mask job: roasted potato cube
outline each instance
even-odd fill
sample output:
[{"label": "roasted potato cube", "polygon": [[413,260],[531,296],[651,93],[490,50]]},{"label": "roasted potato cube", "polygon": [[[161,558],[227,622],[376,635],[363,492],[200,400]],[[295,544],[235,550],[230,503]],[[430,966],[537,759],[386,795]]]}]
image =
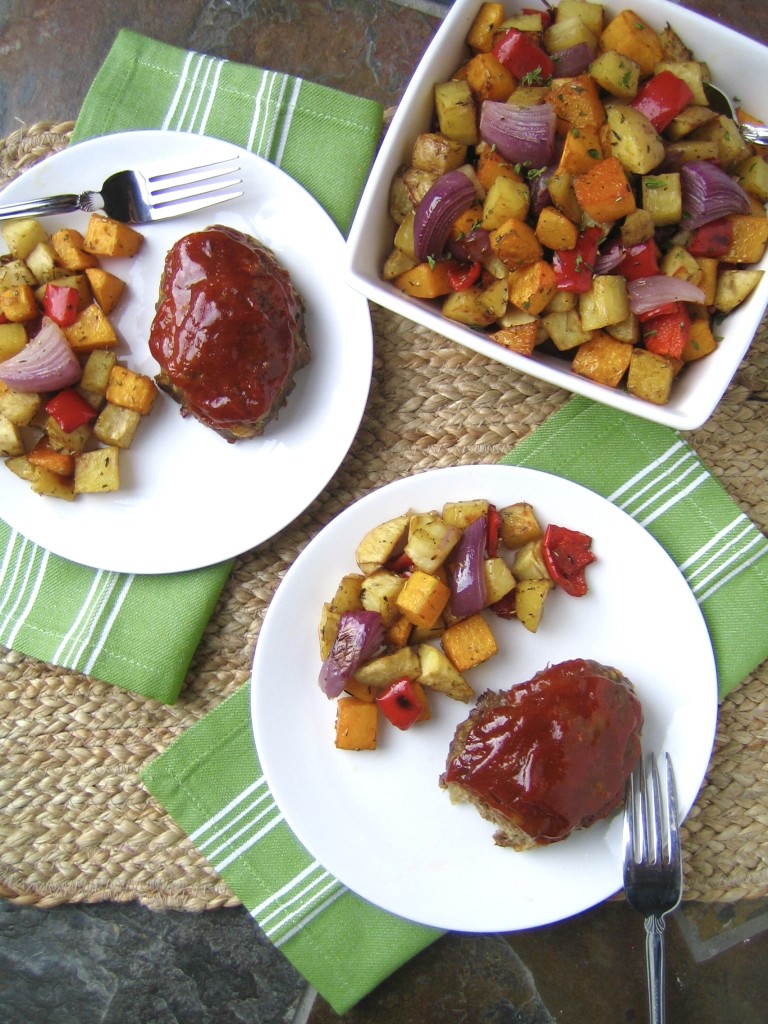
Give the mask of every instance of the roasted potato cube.
[{"label": "roasted potato cube", "polygon": [[378,708],[376,704],[353,696],[341,697],[337,702],[336,732],[335,744],[338,749],[359,751],[377,749]]},{"label": "roasted potato cube", "polygon": [[637,63],[624,55],[614,50],[606,50],[597,55],[590,66],[590,73],[602,89],[614,96],[621,99],[632,99],[637,94],[640,77],[640,69]]},{"label": "roasted potato cube", "polygon": [[663,141],[649,120],[639,111],[627,105],[609,105],[606,110],[606,123],[605,138],[613,154],[627,171],[637,174],[647,174],[659,165],[666,155]]},{"label": "roasted potato cube", "polygon": [[412,680],[418,679],[420,674],[420,667],[418,655],[413,647],[407,647],[390,654],[386,654],[365,663],[355,671],[354,678],[360,683],[382,689],[399,679],[406,676]]},{"label": "roasted potato cube", "polygon": [[495,604],[515,588],[515,579],[505,560],[500,557],[484,559],[483,568],[487,605]]},{"label": "roasted potato cube", "polygon": [[512,566],[512,572],[518,582],[527,579],[548,579],[549,575],[543,556],[543,545],[540,537],[530,540],[517,550]]},{"label": "roasted potato cube", "polygon": [[522,625],[531,632],[536,632],[540,623],[546,598],[549,592],[554,585],[550,579],[530,579],[520,581],[515,588],[515,612]]},{"label": "roasted potato cube", "polygon": [[31,422],[41,407],[41,396],[35,392],[17,392],[0,381],[0,413],[16,426],[26,426]]},{"label": "roasted potato cube", "polygon": [[318,628],[318,633],[320,657],[324,661],[329,655],[337,636],[340,613],[336,612],[331,609],[330,604],[326,602],[322,607],[320,620]]},{"label": "roasted potato cube", "polygon": [[500,520],[500,536],[505,546],[511,550],[518,550],[526,544],[541,537],[542,531],[533,508],[529,503],[522,501],[498,509]]},{"label": "roasted potato cube", "polygon": [[401,648],[406,646],[410,642],[413,629],[413,624],[402,614],[394,624],[385,630],[385,643],[389,646],[397,648]]},{"label": "roasted potato cube", "polygon": [[55,450],[50,444],[48,438],[44,435],[29,453],[28,457],[31,464],[45,469],[60,476],[70,477],[74,474],[75,456],[69,453]]},{"label": "roasted potato cube", "polygon": [[475,146],[479,140],[476,105],[470,86],[465,80],[453,80],[435,85],[435,106],[440,132],[450,139],[469,146]]},{"label": "roasted potato cube", "polygon": [[568,311],[547,313],[541,318],[553,343],[559,351],[567,351],[583,344],[591,338],[591,332],[584,329],[578,309],[573,309]]},{"label": "roasted potato cube", "polygon": [[761,157],[757,155],[752,155],[741,163],[736,169],[740,183],[748,194],[755,197],[761,203],[768,203],[768,163]]},{"label": "roasted potato cube", "polygon": [[52,446],[57,450],[69,452],[76,454],[83,452],[93,434],[92,424],[87,423],[71,432],[64,432],[52,416],[45,420],[44,429]]},{"label": "roasted potato cube", "polygon": [[50,241],[46,229],[37,220],[30,218],[23,218],[15,220],[4,221],[1,228],[3,238],[11,256],[16,260],[25,260],[38,243]]},{"label": "roasted potato cube", "polygon": [[609,387],[618,387],[630,364],[633,352],[633,346],[618,340],[603,331],[595,331],[591,339],[578,348],[571,364],[573,372]]},{"label": "roasted potato cube", "polygon": [[358,573],[350,573],[344,575],[338,585],[335,593],[330,603],[330,610],[340,614],[344,612],[362,609],[361,598],[361,588],[366,576]]},{"label": "roasted potato cube", "polygon": [[32,491],[37,494],[69,501],[74,500],[75,492],[72,478],[59,475],[44,467],[32,465],[35,472],[31,483]]},{"label": "roasted potato cube", "polygon": [[467,154],[467,145],[448,138],[436,132],[425,132],[419,134],[414,144],[412,155],[412,166],[424,170],[441,174],[459,168],[466,162]]},{"label": "roasted potato cube", "polygon": [[10,457],[6,459],[4,465],[19,478],[31,483],[34,479],[38,471],[38,467],[33,466],[26,455],[19,455]]},{"label": "roasted potato cube", "polygon": [[94,267],[98,265],[98,260],[96,256],[83,250],[84,239],[81,233],[74,229],[62,229],[51,235],[51,242],[55,251],[58,264],[69,271],[82,271],[89,267]]},{"label": "roasted potato cube", "polygon": [[592,0],[561,0],[555,9],[555,23],[576,19],[586,25],[594,36],[599,38],[604,26],[604,10],[603,5]]},{"label": "roasted potato cube", "polygon": [[44,284],[58,276],[58,269],[55,259],[55,251],[51,243],[46,239],[36,245],[26,258],[26,264],[34,276],[36,281]]},{"label": "roasted potato cube", "polygon": [[530,189],[524,182],[499,174],[489,188],[483,203],[482,226],[488,230],[499,228],[503,223],[511,218],[515,218],[522,221],[526,218],[530,203]]},{"label": "roasted potato cube", "polygon": [[75,493],[97,493],[117,491],[119,487],[119,450],[115,445],[79,453],[75,463],[74,486]]},{"label": "roasted potato cube", "polygon": [[119,301],[125,289],[125,282],[109,272],[99,267],[86,269],[86,275],[93,297],[105,314],[110,314]]},{"label": "roasted potato cube", "polygon": [[411,516],[408,525],[408,535],[404,550],[415,566],[427,573],[433,573],[441,566],[460,539],[461,531],[445,522],[435,511]]},{"label": "roasted potato cube", "polygon": [[27,331],[23,323],[18,322],[14,323],[6,323],[0,324],[0,362],[12,357],[22,350],[25,346],[28,339]]},{"label": "roasted potato cube", "polygon": [[597,39],[595,34],[585,22],[577,17],[570,16],[563,19],[559,17],[544,32],[544,45],[547,52],[551,54],[557,54],[563,51],[582,44],[587,44],[593,52],[597,49]]},{"label": "roasted potato cube", "polygon": [[93,350],[88,356],[83,367],[83,373],[79,385],[84,390],[90,393],[105,395],[109,383],[110,375],[117,361],[117,356],[113,351],[105,349]]},{"label": "roasted potato cube", "polygon": [[141,415],[148,415],[157,396],[157,387],[151,378],[116,364],[112,369],[106,393],[107,401],[119,406],[136,411]]},{"label": "roasted potato cube", "polygon": [[19,426],[13,423],[5,416],[0,413],[0,456],[5,457],[13,457],[23,455],[25,450],[23,440]]},{"label": "roasted potato cube", "polygon": [[498,649],[494,636],[486,620],[478,613],[451,626],[442,633],[441,644],[444,652],[458,671],[463,672],[487,660],[497,653]]},{"label": "roasted potato cube", "polygon": [[410,623],[427,628],[433,627],[440,617],[450,597],[450,588],[437,577],[417,569],[408,577],[396,598],[397,607]]},{"label": "roasted potato cube", "polygon": [[76,353],[89,352],[95,349],[110,348],[117,344],[117,334],[101,308],[94,301],[82,311],[71,326],[64,328],[64,332],[71,347]]},{"label": "roasted potato cube", "polygon": [[358,566],[366,576],[379,569],[392,557],[402,552],[403,545],[407,533],[409,514],[404,514],[379,525],[367,532],[360,542],[355,553],[355,559]]},{"label": "roasted potato cube", "polygon": [[675,366],[673,361],[641,348],[633,348],[627,381],[627,390],[638,397],[656,404],[664,404],[668,401],[675,374]]},{"label": "roasted potato cube", "polygon": [[397,601],[405,582],[404,578],[398,574],[381,569],[376,571],[364,578],[360,591],[360,602],[365,611],[374,611],[380,614],[384,627],[388,628],[396,622],[400,614],[400,610]]},{"label": "roasted potato cube", "polygon": [[642,206],[650,215],[655,226],[660,227],[679,223],[682,217],[682,192],[679,172],[643,176],[641,183]]},{"label": "roasted potato cube", "polygon": [[630,312],[626,279],[620,275],[594,275],[589,290],[579,296],[579,314],[582,330],[587,331],[594,331],[616,323],[620,323],[628,317]]},{"label": "roasted potato cube", "polygon": [[722,313],[728,313],[745,300],[758,284],[762,277],[764,272],[760,270],[725,270],[718,275],[715,299],[715,308]]},{"label": "roasted potato cube", "polygon": [[460,529],[463,529],[482,516],[487,515],[489,510],[489,501],[485,499],[471,499],[445,503],[442,512],[442,517],[445,522]]},{"label": "roasted potato cube", "polygon": [[132,257],[138,252],[144,240],[144,236],[126,224],[94,212],[89,220],[82,247],[86,252],[96,255],[120,257]]},{"label": "roasted potato cube", "polygon": [[134,410],[122,407],[108,402],[101,411],[93,426],[93,433],[101,443],[115,446],[122,449],[129,448],[134,438],[142,415]]},{"label": "roasted potato cube", "polygon": [[20,260],[11,260],[4,264],[0,265],[0,288],[6,288],[21,284],[26,284],[34,286],[38,283],[33,274],[24,261]]},{"label": "roasted potato cube", "polygon": [[474,692],[471,686],[460,672],[442,651],[430,644],[425,643],[418,646],[418,657],[420,665],[420,671],[419,682],[425,687],[445,694],[453,699],[466,703],[473,699]]}]

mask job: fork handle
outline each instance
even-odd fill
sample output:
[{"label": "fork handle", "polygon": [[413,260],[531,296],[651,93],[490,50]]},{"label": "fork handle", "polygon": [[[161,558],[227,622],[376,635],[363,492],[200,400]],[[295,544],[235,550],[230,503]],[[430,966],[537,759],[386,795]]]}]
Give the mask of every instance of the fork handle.
[{"label": "fork handle", "polygon": [[652,915],[645,918],[647,981],[649,1005],[649,1019],[652,1024],[664,1024],[665,1018],[665,977],[664,938],[665,922],[663,917]]},{"label": "fork handle", "polygon": [[64,194],[41,199],[0,206],[0,220],[28,216],[41,216],[74,212],[80,210],[79,196],[74,194]]}]

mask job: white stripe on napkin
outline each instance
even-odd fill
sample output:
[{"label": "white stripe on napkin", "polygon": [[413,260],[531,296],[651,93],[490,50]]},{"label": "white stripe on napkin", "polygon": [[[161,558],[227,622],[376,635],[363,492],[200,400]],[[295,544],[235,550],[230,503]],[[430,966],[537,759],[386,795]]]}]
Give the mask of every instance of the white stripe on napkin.
[{"label": "white stripe on napkin", "polygon": [[[89,591],[70,629],[63,637],[54,655],[54,662],[73,669],[80,669],[80,661],[90,648],[90,656],[82,670],[86,671],[93,666],[107,639],[116,614],[124,602],[134,578],[133,574],[122,578],[119,574],[99,570],[92,581]],[[122,580],[122,585],[117,598],[116,607],[107,619],[103,622],[104,609]]]},{"label": "white stripe on napkin", "polygon": [[[4,634],[15,618],[15,625],[8,634],[7,645],[12,645],[35,600],[41,584],[48,561],[48,551],[41,549],[33,550],[33,556],[29,561],[23,581],[15,601],[11,604],[11,599],[19,577],[19,572],[24,564],[27,547],[32,547],[32,543],[13,529],[0,572],[0,581],[4,598],[0,608],[0,612],[8,608],[1,629]],[[42,554],[38,565],[35,557],[41,550]],[[28,596],[21,612],[19,610],[24,600],[25,594]],[[12,565],[10,564],[15,550],[17,555]]]},{"label": "white stripe on napkin", "polygon": [[703,602],[730,580],[753,564],[768,551],[768,541],[755,527],[745,514],[741,513],[726,527],[720,531],[679,567],[683,573],[699,603]]},{"label": "white stripe on napkin", "polygon": [[[199,134],[203,134],[214,102],[222,69],[226,61],[203,54],[196,54],[189,52],[186,56],[177,88],[162,124],[163,130],[195,131]],[[196,125],[205,100],[204,114],[198,126]],[[213,79],[209,90],[208,84],[213,71]],[[181,104],[180,113],[176,114]],[[193,62],[195,66],[190,73]]]}]

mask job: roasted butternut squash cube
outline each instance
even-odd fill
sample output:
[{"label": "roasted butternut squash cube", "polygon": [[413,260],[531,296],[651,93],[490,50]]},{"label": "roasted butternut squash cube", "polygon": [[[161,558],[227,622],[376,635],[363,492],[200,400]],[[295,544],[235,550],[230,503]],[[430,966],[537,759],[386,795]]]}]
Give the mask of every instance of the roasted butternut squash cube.
[{"label": "roasted butternut squash cube", "polygon": [[148,415],[157,396],[157,387],[151,378],[116,364],[112,369],[106,393],[107,401],[119,406],[136,411],[141,415]]},{"label": "roasted butternut squash cube", "polygon": [[40,313],[32,286],[25,284],[20,284],[0,291],[0,311],[10,323],[24,323],[36,319]]},{"label": "roasted butternut squash cube", "polygon": [[733,225],[733,238],[729,249],[721,258],[724,263],[743,264],[757,263],[761,260],[765,252],[768,241],[768,218],[745,215],[733,215],[728,218]]},{"label": "roasted butternut squash cube", "polygon": [[443,650],[454,666],[460,672],[464,672],[471,668],[484,662],[497,653],[498,649],[495,638],[486,620],[478,613],[451,626],[442,634],[441,643]]},{"label": "roasted butternut squash cube", "polygon": [[525,264],[541,258],[543,254],[543,250],[533,230],[525,221],[513,217],[504,222],[497,228],[490,232],[490,243],[492,251],[509,269],[514,269]]},{"label": "roasted butternut squash cube", "polygon": [[128,225],[109,217],[94,212],[90,217],[83,242],[82,248],[87,252],[95,255],[119,257],[132,257],[138,252],[144,241],[144,236]]},{"label": "roasted butternut squash cube", "polygon": [[493,47],[493,37],[505,19],[505,12],[503,3],[497,3],[483,2],[471,26],[467,36],[467,43],[474,51],[489,53]]},{"label": "roasted butternut squash cube", "polygon": [[543,246],[555,250],[569,250],[575,248],[578,237],[578,227],[561,212],[553,206],[546,206],[541,211],[538,217],[535,230],[536,237]]},{"label": "roasted butternut squash cube", "polygon": [[86,268],[86,275],[93,297],[105,314],[109,314],[115,308],[125,289],[125,282],[103,268]]},{"label": "roasted butternut squash cube", "polygon": [[414,625],[430,628],[438,621],[450,597],[450,588],[437,577],[417,569],[406,580],[396,599],[397,609]]},{"label": "roasted butternut squash cube", "polygon": [[117,335],[112,325],[103,311],[94,301],[82,311],[71,326],[64,328],[64,333],[71,347],[76,353],[89,352],[95,349],[111,348],[117,344]]},{"label": "roasted butternut squash cube", "polygon": [[663,56],[662,44],[656,32],[630,9],[624,9],[606,25],[599,38],[600,51],[613,50],[629,58],[637,64],[643,77],[650,76]]},{"label": "roasted butternut squash cube", "polygon": [[336,733],[335,744],[338,749],[359,751],[377,749],[378,709],[376,703],[351,696],[340,698],[337,702]]},{"label": "roasted butternut squash cube", "polygon": [[636,203],[632,189],[622,164],[614,155],[595,162],[591,168],[573,176],[573,186],[576,198],[582,210],[594,221],[611,223],[631,214],[636,210]]},{"label": "roasted butternut squash cube", "polygon": [[591,127],[597,130],[605,120],[605,110],[596,84],[590,75],[585,73],[577,76],[553,79],[548,96],[557,117],[559,134],[564,135],[574,128],[579,129]]},{"label": "roasted butternut squash cube", "polygon": [[499,102],[505,102],[516,88],[517,82],[509,70],[494,57],[492,53],[477,53],[467,64],[465,68],[467,80],[476,102],[481,103],[487,100]]},{"label": "roasted butternut squash cube", "polygon": [[75,271],[83,271],[87,268],[98,266],[98,259],[94,254],[86,252],[83,248],[84,242],[84,237],[78,230],[66,228],[53,233],[50,240],[56,253],[56,258],[59,265],[68,270]]},{"label": "roasted butternut squash cube", "polygon": [[550,263],[542,258],[513,270],[508,276],[508,299],[514,306],[533,316],[538,315],[549,303],[557,291],[556,275]]}]

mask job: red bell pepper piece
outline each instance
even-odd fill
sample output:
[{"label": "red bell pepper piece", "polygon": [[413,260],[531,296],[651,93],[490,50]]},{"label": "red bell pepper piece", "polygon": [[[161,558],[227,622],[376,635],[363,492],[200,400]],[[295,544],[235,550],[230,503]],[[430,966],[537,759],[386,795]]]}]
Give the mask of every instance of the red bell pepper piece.
[{"label": "red bell pepper piece", "polygon": [[592,538],[586,534],[563,527],[550,524],[546,529],[543,539],[543,555],[545,564],[554,582],[572,596],[584,596],[588,589],[584,569],[597,558],[591,550]]},{"label": "red bell pepper piece", "polygon": [[703,225],[694,231],[686,247],[689,253],[696,257],[720,258],[728,252],[732,243],[734,230],[732,221],[726,218],[722,218]]},{"label": "red bell pepper piece", "polygon": [[643,338],[645,349],[659,355],[680,360],[691,331],[690,317],[687,309],[683,303],[675,303],[676,309],[672,312],[656,316],[646,321],[643,326]]},{"label": "red bell pepper piece", "polygon": [[630,106],[644,115],[658,132],[662,132],[684,107],[693,102],[693,94],[685,82],[670,71],[664,70],[647,80],[631,103]]},{"label": "red bell pepper piece", "polygon": [[97,417],[97,411],[77,392],[70,388],[59,392],[45,404],[45,410],[56,422],[64,433],[70,433]]},{"label": "red bell pepper piece", "polygon": [[493,54],[499,62],[505,66],[515,78],[521,80],[527,76],[537,84],[544,84],[553,77],[554,65],[547,53],[528,35],[513,28],[505,32],[493,47]]},{"label": "red bell pepper piece", "polygon": [[408,677],[404,677],[394,682],[379,696],[374,699],[384,715],[393,725],[402,730],[408,729],[421,716],[423,708],[414,690],[412,680]]},{"label": "red bell pepper piece", "polygon": [[563,291],[581,293],[588,291],[592,282],[593,272],[602,231],[599,227],[587,227],[579,235],[575,248],[570,250],[556,250],[553,254],[553,267],[555,274],[557,288]]},{"label": "red bell pepper piece", "polygon": [[43,301],[43,310],[46,315],[61,327],[71,326],[77,318],[78,312],[79,293],[75,287],[64,286],[49,282],[46,286]]},{"label": "red bell pepper piece", "polygon": [[410,574],[414,566],[411,558],[403,552],[387,561],[384,567],[387,571],[394,573]]},{"label": "red bell pepper piece", "polygon": [[480,276],[482,267],[479,261],[468,263],[462,262],[450,267],[447,272],[450,285],[455,292],[467,290],[477,281]]},{"label": "red bell pepper piece", "polygon": [[659,270],[656,244],[652,238],[641,243],[631,246],[627,249],[624,257],[616,268],[616,273],[623,276],[628,280],[634,280],[638,278],[649,277],[659,274]]},{"label": "red bell pepper piece", "polygon": [[515,590],[513,589],[498,601],[494,603],[490,606],[490,610],[498,617],[506,620],[513,619],[516,615],[516,605]]}]

